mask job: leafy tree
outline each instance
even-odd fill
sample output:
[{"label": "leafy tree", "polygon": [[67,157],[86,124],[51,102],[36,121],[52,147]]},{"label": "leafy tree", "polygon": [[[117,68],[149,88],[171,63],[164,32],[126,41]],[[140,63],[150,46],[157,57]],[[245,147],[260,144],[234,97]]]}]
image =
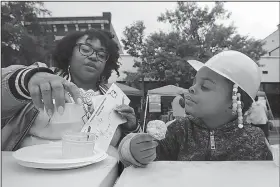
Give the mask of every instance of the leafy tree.
[{"label": "leafy tree", "polygon": [[[154,33],[146,38],[145,37],[145,26],[143,21],[138,21],[125,28],[124,32],[124,38],[121,40],[124,45],[124,49],[132,56],[137,57],[138,60],[134,60],[134,67],[138,68],[138,72],[134,73],[130,72],[124,72],[127,74],[126,81],[129,83],[134,83],[134,85],[139,85],[138,81],[147,78],[154,80],[158,80],[166,82],[166,84],[171,83],[176,83],[178,79],[178,77],[168,76],[168,72],[167,69],[172,69],[174,68],[178,70],[181,69],[178,75],[182,75],[185,68],[182,67],[189,66],[182,58],[178,57],[177,52],[177,48],[179,44],[184,44],[180,37],[176,32],[166,33],[162,32]],[[172,70],[171,74],[174,72]]]},{"label": "leafy tree", "polygon": [[158,17],[158,21],[163,22],[169,22],[177,32],[179,32],[188,41],[192,41],[195,45],[199,46],[199,53],[198,57],[203,61],[207,60],[215,54],[225,49],[237,50],[246,54],[257,62],[261,56],[267,52],[262,49],[262,47],[265,44],[260,40],[256,40],[253,38],[249,38],[249,36],[242,36],[238,34],[234,25],[226,26],[217,22],[223,20],[230,19],[231,13],[224,9],[224,3],[220,2],[216,2],[214,7],[210,11],[208,7],[200,8],[196,2],[178,2],[177,8],[173,11],[166,11],[165,13]]},{"label": "leafy tree", "polygon": [[47,33],[48,28],[42,28],[38,23],[38,16],[50,15],[49,11],[45,9],[42,2],[21,2],[1,2],[1,46],[2,50],[1,55],[2,67],[8,66],[12,64],[21,64],[28,65],[32,64],[35,60],[42,60],[49,50],[53,45],[52,40],[53,42],[54,37],[51,32]]},{"label": "leafy tree", "polygon": [[217,2],[211,10],[207,7],[200,7],[196,2],[178,2],[176,9],[165,12],[158,17],[158,21],[171,23],[173,31],[167,33],[163,32],[156,32],[145,37],[145,27],[143,21],[138,21],[125,28],[124,33],[124,37],[122,41],[125,50],[131,55],[141,60],[135,62],[134,66],[139,68],[137,73],[131,73],[127,80],[132,81],[142,76],[166,82],[166,84],[176,84],[183,87],[188,88],[193,77],[194,72],[187,62],[188,59],[194,59],[205,62],[214,55],[223,50],[228,49],[236,50],[245,53],[257,62],[261,56],[266,53],[262,48],[264,43],[260,40],[256,40],[247,36],[242,36],[236,32],[236,28],[233,24],[226,26],[217,22],[231,18],[231,13],[224,9],[224,3]]}]

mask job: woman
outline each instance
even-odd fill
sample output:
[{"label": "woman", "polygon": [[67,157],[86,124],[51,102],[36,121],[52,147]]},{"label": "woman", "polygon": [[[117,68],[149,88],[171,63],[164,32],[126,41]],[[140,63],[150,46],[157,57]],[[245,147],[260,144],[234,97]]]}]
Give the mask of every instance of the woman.
[{"label": "woman", "polygon": [[[60,40],[55,49],[53,54],[53,58],[56,68],[48,68],[44,63],[36,63],[28,67],[20,65],[12,65],[2,70],[2,150],[13,151],[21,147],[61,139],[61,133],[63,129],[57,133],[58,129],[50,129],[51,118],[56,109],[58,113],[63,114],[65,103],[70,101],[72,97],[75,102],[82,105],[85,111],[87,118],[97,104],[100,96],[105,93],[108,88],[102,83],[110,77],[113,70],[118,73],[119,63],[118,65],[119,49],[110,32],[92,29],[84,32],[79,31],[71,33]],[[122,105],[115,110],[126,118],[127,122],[118,128],[110,144],[116,147],[121,137],[129,132],[137,132],[139,128],[136,124],[134,111],[130,106]],[[49,118],[44,117],[44,108],[47,112]],[[96,99],[89,101],[87,96],[91,96]],[[53,98],[55,101],[55,107],[53,103]]]},{"label": "woman", "polygon": [[263,110],[258,112],[258,115],[262,117],[261,118],[262,120],[257,124],[255,124],[255,126],[261,128],[269,142],[269,134],[270,126],[272,126],[271,121],[269,121],[273,119],[273,117],[270,110],[267,109],[267,104],[265,99],[261,99],[261,98],[257,96],[255,99],[256,103],[256,105],[262,106],[262,108]]}]

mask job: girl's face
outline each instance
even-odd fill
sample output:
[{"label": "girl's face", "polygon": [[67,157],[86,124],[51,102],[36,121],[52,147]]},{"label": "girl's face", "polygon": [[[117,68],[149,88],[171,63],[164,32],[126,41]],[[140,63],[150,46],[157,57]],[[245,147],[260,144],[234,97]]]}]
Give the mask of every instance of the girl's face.
[{"label": "girl's face", "polygon": [[228,113],[230,108],[232,104],[231,96],[232,90],[232,86],[227,79],[208,68],[203,66],[197,73],[195,78],[193,82],[193,86],[189,89],[189,93],[185,93],[185,101],[186,105],[185,107],[186,113],[188,113],[195,117],[202,118],[212,118],[218,115],[224,114]]},{"label": "girl's face", "polygon": [[99,39],[88,39],[88,35],[86,35],[82,37],[76,42],[77,46],[73,49],[73,53],[70,62],[70,68],[71,74],[75,76],[77,78],[84,81],[90,81],[99,79],[100,75],[103,71],[105,67],[106,62],[109,57],[105,47],[101,45],[101,43]]}]

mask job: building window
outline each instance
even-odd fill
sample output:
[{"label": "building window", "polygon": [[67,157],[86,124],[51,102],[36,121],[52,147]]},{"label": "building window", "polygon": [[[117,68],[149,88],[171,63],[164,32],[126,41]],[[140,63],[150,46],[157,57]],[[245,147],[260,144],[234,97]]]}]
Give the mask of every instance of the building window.
[{"label": "building window", "polygon": [[57,32],[57,30],[56,25],[53,25],[53,31],[56,32]]},{"label": "building window", "polygon": [[79,27],[78,24],[75,24],[76,31],[79,31]]},{"label": "building window", "polygon": [[268,71],[262,71],[263,74],[268,74]]}]

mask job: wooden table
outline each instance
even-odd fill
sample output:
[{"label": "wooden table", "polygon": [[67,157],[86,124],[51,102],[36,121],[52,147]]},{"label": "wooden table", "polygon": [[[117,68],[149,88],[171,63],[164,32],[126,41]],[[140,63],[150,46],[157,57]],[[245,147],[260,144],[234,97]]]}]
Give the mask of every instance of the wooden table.
[{"label": "wooden table", "polygon": [[60,170],[56,171],[28,168],[18,165],[15,160],[12,156],[12,152],[2,152],[2,187],[52,187],[75,187],[79,186],[96,187],[112,187],[114,184],[118,176],[118,170],[117,159],[110,156],[103,161],[92,165],[81,168],[70,170]]},{"label": "wooden table", "polygon": [[138,168],[130,167],[126,168],[115,185],[115,187],[155,187],[187,187],[185,186],[194,187],[279,187],[279,168],[271,161],[245,161],[223,162],[222,161],[216,162],[195,161],[189,162],[164,162],[154,162],[150,164],[145,168]]}]

